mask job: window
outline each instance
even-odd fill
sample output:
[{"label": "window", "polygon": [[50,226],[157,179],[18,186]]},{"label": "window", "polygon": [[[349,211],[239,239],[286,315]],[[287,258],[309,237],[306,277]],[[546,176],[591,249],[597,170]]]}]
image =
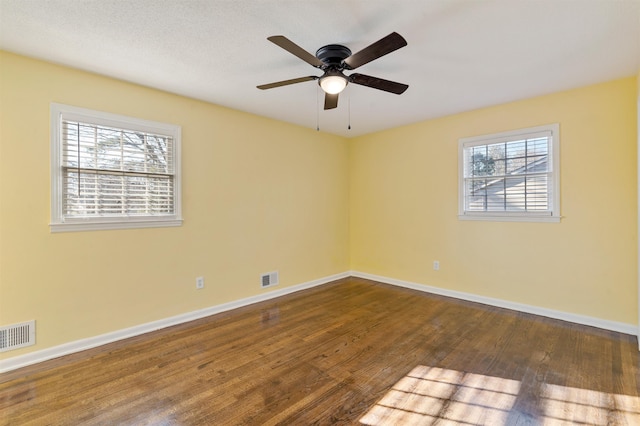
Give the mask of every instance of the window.
[{"label": "window", "polygon": [[181,225],[180,172],[180,146],[181,130],[179,126],[148,121],[58,104],[51,104],[51,232],[171,226]]},{"label": "window", "polygon": [[560,221],[559,187],[559,124],[549,125],[490,135],[460,139],[459,144],[459,218],[467,220],[527,221],[539,221],[556,222]]}]

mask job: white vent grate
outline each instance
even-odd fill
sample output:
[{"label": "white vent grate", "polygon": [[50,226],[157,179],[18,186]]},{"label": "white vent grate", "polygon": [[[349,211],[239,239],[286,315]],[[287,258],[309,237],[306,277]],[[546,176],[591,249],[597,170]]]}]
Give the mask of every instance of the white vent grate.
[{"label": "white vent grate", "polygon": [[31,320],[26,322],[0,327],[0,352],[2,352],[29,346],[35,344],[35,320]]},{"label": "white vent grate", "polygon": [[261,287],[264,288],[273,286],[277,285],[279,280],[277,271],[273,272],[267,273],[261,275]]}]

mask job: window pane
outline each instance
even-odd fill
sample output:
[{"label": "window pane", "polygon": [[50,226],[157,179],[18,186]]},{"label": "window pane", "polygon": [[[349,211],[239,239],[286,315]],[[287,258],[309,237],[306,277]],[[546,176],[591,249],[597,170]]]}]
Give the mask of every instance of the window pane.
[{"label": "window pane", "polygon": [[547,155],[542,155],[536,156],[527,157],[526,162],[526,168],[523,172],[529,173],[542,172],[546,172],[549,170],[548,157]]},{"label": "window pane", "polygon": [[527,140],[527,156],[531,157],[534,156],[540,156],[548,154],[548,138],[544,137],[545,138],[541,138],[531,139]]},{"label": "window pane", "polygon": [[70,216],[105,216],[170,215],[174,213],[173,166],[172,137],[118,129],[78,122],[65,121],[63,125],[63,167],[66,171],[63,180],[64,191],[63,214]]},{"label": "window pane", "polygon": [[79,216],[142,215],[169,214],[174,213],[173,200],[174,193],[172,180],[169,176],[155,177],[147,177],[85,172],[80,173],[70,170],[66,175],[64,180],[65,190],[65,210],[68,215]]},{"label": "window pane", "polygon": [[524,140],[515,141],[506,143],[506,158],[517,158],[524,157],[526,152],[526,141]]},{"label": "window pane", "polygon": [[[551,135],[546,129],[535,128],[535,136],[529,138],[522,136],[524,132],[514,136],[515,140],[507,140],[505,136],[499,134],[494,136],[501,141],[481,144],[489,139],[485,136],[477,141],[461,142],[469,146],[463,145],[464,165],[464,211],[475,212],[508,212],[512,213],[543,212],[551,213],[551,189],[548,185],[552,178],[550,161]],[[545,136],[546,131],[550,136]]]},{"label": "window pane", "polygon": [[506,175],[513,174],[519,174],[525,172],[524,166],[526,165],[525,158],[513,158],[506,160]]},{"label": "window pane", "polygon": [[482,211],[486,210],[486,203],[487,199],[486,184],[487,181],[484,179],[475,179],[473,180],[468,180],[467,183],[466,194],[467,192],[467,204],[466,209],[473,211]]},{"label": "window pane", "polygon": [[501,193],[501,196],[504,197],[505,209],[507,211],[521,211],[526,209],[526,195],[525,178],[521,176],[513,177],[505,178],[504,189]]},{"label": "window pane", "polygon": [[549,208],[548,183],[548,175],[542,175],[538,176],[526,177],[527,193],[527,205],[526,203],[527,210],[546,210]]},{"label": "window pane", "polygon": [[495,160],[501,160],[505,159],[506,155],[506,145],[503,143],[500,143],[496,144],[491,144],[487,146],[488,155]]}]

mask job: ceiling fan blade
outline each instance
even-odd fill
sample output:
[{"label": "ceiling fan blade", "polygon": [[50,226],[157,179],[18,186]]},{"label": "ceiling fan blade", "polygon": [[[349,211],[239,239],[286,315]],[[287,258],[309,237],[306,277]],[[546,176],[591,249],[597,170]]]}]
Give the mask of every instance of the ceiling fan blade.
[{"label": "ceiling fan blade", "polygon": [[325,96],[324,110],[333,109],[337,107],[338,103],[338,99],[339,95],[337,94],[332,94],[326,93]]},{"label": "ceiling fan blade", "polygon": [[314,80],[319,78],[315,76],[306,76],[308,77],[303,77],[292,79],[271,83],[257,86],[257,88],[262,90],[274,88],[294,84]]},{"label": "ceiling fan blade", "polygon": [[354,69],[372,61],[396,50],[407,45],[406,41],[402,36],[395,32],[394,32],[372,44],[347,58],[343,61],[348,67],[350,69]]},{"label": "ceiling fan blade", "polygon": [[271,36],[267,38],[270,41],[306,62],[313,66],[319,68],[325,64],[319,59],[296,44],[282,35],[277,35],[275,36]]},{"label": "ceiling fan blade", "polygon": [[409,86],[405,84],[399,83],[370,76],[356,73],[349,75],[349,81],[352,83],[361,85],[385,91],[396,94],[401,94],[405,92]]}]

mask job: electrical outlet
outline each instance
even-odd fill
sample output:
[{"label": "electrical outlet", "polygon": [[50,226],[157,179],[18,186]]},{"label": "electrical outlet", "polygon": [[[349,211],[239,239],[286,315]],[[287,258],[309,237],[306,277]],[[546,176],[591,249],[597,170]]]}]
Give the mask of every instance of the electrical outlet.
[{"label": "electrical outlet", "polygon": [[262,274],[260,278],[261,286],[263,288],[265,288],[277,285],[279,281],[279,275],[278,271],[273,271],[275,272],[271,272],[263,274]]},{"label": "electrical outlet", "polygon": [[203,289],[204,287],[204,277],[197,277],[196,280],[196,288],[199,289]]},{"label": "electrical outlet", "polygon": [[436,261],[433,262],[433,270],[434,270],[438,271],[440,268],[440,262],[436,260]]}]

